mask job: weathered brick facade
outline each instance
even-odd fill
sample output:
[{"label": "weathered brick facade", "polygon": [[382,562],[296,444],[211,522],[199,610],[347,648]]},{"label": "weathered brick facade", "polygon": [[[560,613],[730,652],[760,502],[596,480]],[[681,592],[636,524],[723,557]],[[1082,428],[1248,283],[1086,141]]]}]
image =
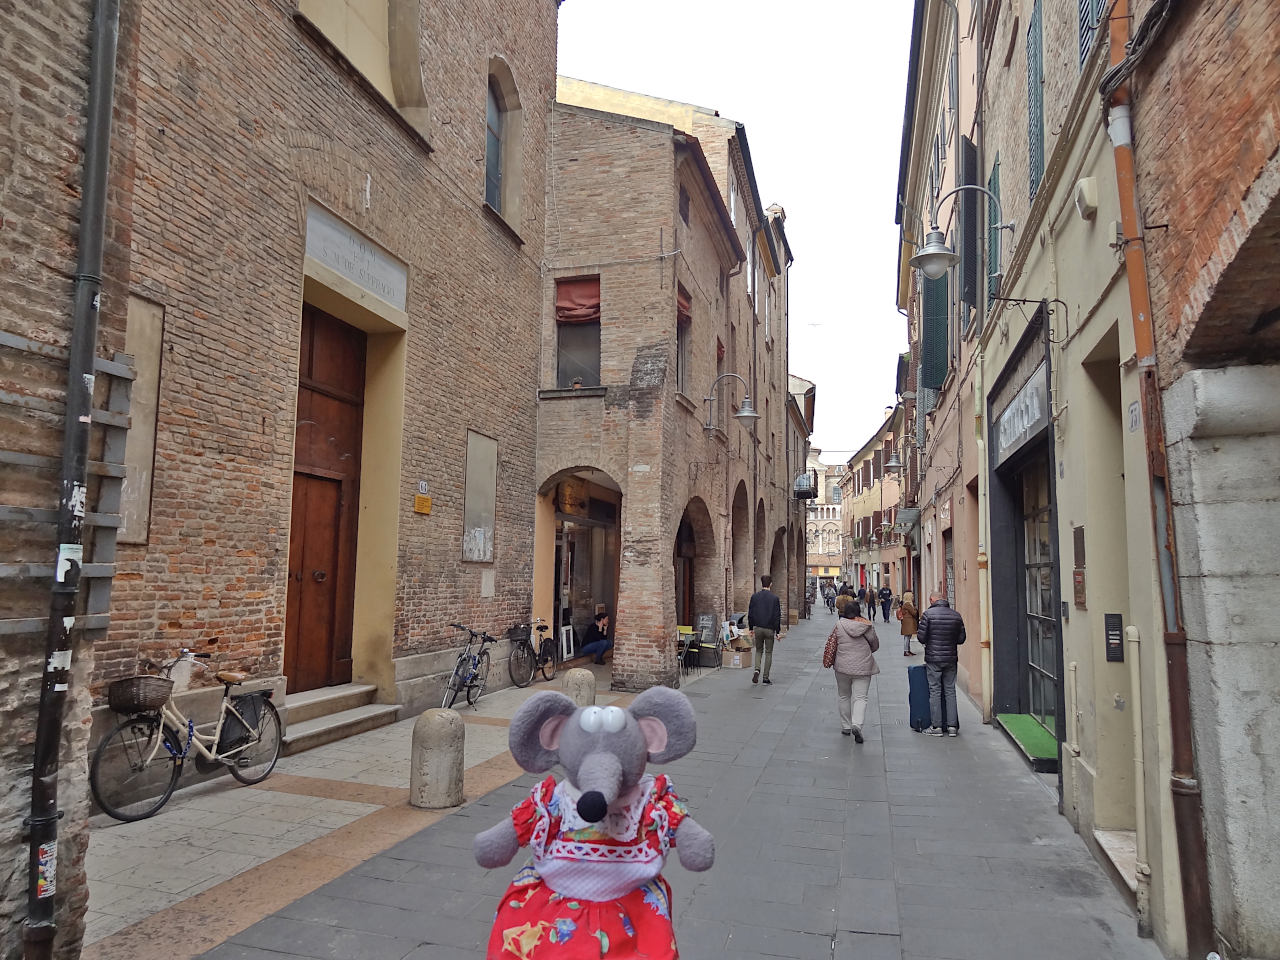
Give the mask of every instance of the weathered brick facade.
[{"label": "weathered brick facade", "polygon": [[[1134,97],[1135,154],[1150,269],[1150,284],[1162,385],[1167,385],[1190,367],[1280,361],[1280,323],[1260,321],[1261,316],[1280,307],[1275,278],[1280,229],[1280,67],[1280,8],[1273,3],[1200,0],[1184,4],[1137,70]],[[1134,4],[1140,19],[1149,4]]]},{"label": "weathered brick facade", "polygon": [[[1271,612],[1280,565],[1273,545],[1279,532],[1280,426],[1274,395],[1280,380],[1280,38],[1280,7],[1265,0],[1197,0],[1181,5],[1140,61],[1132,80],[1134,149],[1160,383],[1164,390],[1165,434],[1187,654],[1197,780],[1201,787],[1216,948],[1227,957],[1280,958],[1280,913],[1276,910],[1270,853],[1280,840],[1276,802],[1280,781],[1273,758],[1280,731],[1275,690],[1280,682]],[[1139,24],[1151,7],[1145,2],[1132,5]]]},{"label": "weathered brick facade", "polygon": [[[537,480],[543,498],[553,498],[559,480],[600,470],[621,498],[613,685],[628,690],[676,680],[674,641],[676,624],[684,622],[673,586],[673,564],[692,563],[690,613],[720,618],[741,608],[762,573],[773,572],[785,611],[799,604],[794,511],[789,510],[790,470],[798,471],[801,457],[787,450],[786,250],[752,299],[747,290],[753,243],[763,255],[766,229],[786,248],[778,216],[761,218],[749,208],[756,186],[744,167],[741,128],[700,109],[595,87],[600,97],[583,97],[581,86],[574,94],[590,107],[558,103],[553,111],[544,316]],[[556,280],[598,275],[600,284],[600,388],[557,389]],[[713,434],[704,432],[705,396],[720,372],[744,376],[760,416],[753,435],[730,416],[743,397],[742,385],[730,378],[719,382]],[[677,292],[683,288],[691,299],[687,353],[678,361]],[[683,518],[693,534],[685,555],[676,544]],[[535,606],[552,606],[550,581],[535,598]],[[736,163],[732,216],[727,171]],[[619,113],[600,110],[614,93]],[[766,323],[764,286],[773,283]],[[553,547],[540,540],[539,553]]]},{"label": "weathered brick facade", "polygon": [[[6,509],[35,510],[42,519],[25,521],[8,514],[0,524],[0,562],[7,566],[0,584],[0,615],[9,627],[14,620],[49,616],[51,578],[15,572],[27,563],[51,569],[57,551],[54,524],[45,518],[56,512],[67,370],[79,228],[93,5],[85,0],[57,0],[49,4],[0,6],[0,235],[0,333],[8,336],[0,347],[0,374],[7,401],[0,405],[0,447],[7,453],[0,465],[0,501]],[[22,918],[26,913],[28,853],[22,822],[29,812],[31,770],[46,632],[42,629],[15,633],[0,629],[0,782],[0,918],[0,958],[21,956]],[[88,808],[85,755],[89,737],[91,636],[74,632],[72,684],[65,706],[60,760],[56,954],[65,957],[78,956],[87,892],[84,876]],[[118,190],[108,191],[103,290],[98,325],[99,357],[108,357],[124,347],[124,307],[129,247],[129,218]],[[132,78],[125,68],[116,77],[115,154],[126,164],[130,158],[127,128],[133,111]],[[136,38],[137,11],[129,4],[120,17],[119,61],[127,61]],[[92,535],[86,530],[86,559],[92,559]],[[48,458],[41,467],[23,457]],[[91,509],[98,487],[90,482]]]},{"label": "weathered brick facade", "polygon": [[[554,94],[555,0],[495,0],[465,4],[422,3],[420,55],[426,105],[407,123],[288,1],[196,11],[166,2],[146,6],[138,53],[139,93],[135,166],[117,169],[118,184],[133,194],[134,252],[131,292],[164,309],[164,340],[149,530],[144,544],[121,551],[113,634],[98,650],[97,683],[132,670],[137,653],[160,654],[215,638],[213,666],[245,668],[260,678],[289,672],[283,660],[300,315],[314,288],[305,269],[307,204],[318,204],[407,266],[406,331],[369,327],[370,343],[386,341],[385,370],[368,369],[367,404],[375,391],[403,391],[401,450],[382,461],[399,476],[388,492],[397,505],[384,520],[399,554],[359,560],[356,577],[393,580],[394,596],[365,623],[366,673],[390,697],[390,658],[452,645],[451,619],[496,631],[528,613],[532,539],[532,472],[545,159],[545,106]],[[484,205],[486,65],[495,55],[506,61],[521,103],[519,220],[509,224]],[[462,562],[463,482],[468,429],[497,439],[499,455],[493,563]],[[419,481],[426,481],[433,502],[430,515],[412,512]],[[359,536],[362,543],[379,504],[362,503]],[[377,433],[366,420],[364,461],[367,474]],[[362,488],[383,481],[385,476],[363,476]]]}]

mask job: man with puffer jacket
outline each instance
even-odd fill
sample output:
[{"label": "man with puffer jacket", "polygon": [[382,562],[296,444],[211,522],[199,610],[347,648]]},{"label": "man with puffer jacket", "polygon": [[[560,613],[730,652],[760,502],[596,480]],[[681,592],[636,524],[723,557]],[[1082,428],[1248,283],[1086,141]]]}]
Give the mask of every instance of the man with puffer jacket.
[{"label": "man with puffer jacket", "polygon": [[[933,736],[958,736],[958,719],[955,683],[958,660],[957,647],[966,641],[966,629],[962,618],[936,590],[929,594],[930,606],[919,618],[917,638],[925,647],[925,664],[930,695],[931,727],[923,732]],[[944,701],[946,706],[945,726],[943,714]]]}]

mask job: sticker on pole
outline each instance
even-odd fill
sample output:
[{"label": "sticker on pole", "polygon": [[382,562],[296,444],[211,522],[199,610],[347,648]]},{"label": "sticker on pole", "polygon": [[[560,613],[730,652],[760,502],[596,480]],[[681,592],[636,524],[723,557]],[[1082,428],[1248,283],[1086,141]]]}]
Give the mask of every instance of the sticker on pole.
[{"label": "sticker on pole", "polygon": [[59,546],[55,576],[58,583],[66,582],[68,575],[72,573],[73,567],[77,568],[81,565],[83,558],[83,544],[64,543]]},{"label": "sticker on pole", "polygon": [[40,845],[38,849],[37,890],[37,898],[42,899],[54,896],[56,892],[57,850],[57,841],[51,841]]}]

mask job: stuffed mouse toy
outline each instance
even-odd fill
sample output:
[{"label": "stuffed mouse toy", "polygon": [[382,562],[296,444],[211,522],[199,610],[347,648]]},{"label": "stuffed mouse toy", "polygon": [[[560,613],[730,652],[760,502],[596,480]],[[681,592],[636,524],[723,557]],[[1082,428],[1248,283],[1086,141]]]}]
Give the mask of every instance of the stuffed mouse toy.
[{"label": "stuffed mouse toy", "polygon": [[560,762],[567,776],[559,782],[549,775],[501,823],[475,836],[475,860],[486,869],[507,865],[521,846],[530,845],[533,860],[520,870],[501,900],[485,956],[490,960],[598,960],[605,957],[647,957],[677,960],[669,886],[660,873],[671,845],[676,847],[682,865],[692,871],[707,871],[715,861],[713,836],[690,817],[666,776],[645,775],[646,762],[663,763],[686,755],[696,743],[695,713],[687,697],[671,688],[654,687],[639,695],[627,710],[615,706],[578,708],[566,695],[548,690],[533,695],[516,713],[510,725],[510,749],[518,764],[529,772],[544,773]]}]

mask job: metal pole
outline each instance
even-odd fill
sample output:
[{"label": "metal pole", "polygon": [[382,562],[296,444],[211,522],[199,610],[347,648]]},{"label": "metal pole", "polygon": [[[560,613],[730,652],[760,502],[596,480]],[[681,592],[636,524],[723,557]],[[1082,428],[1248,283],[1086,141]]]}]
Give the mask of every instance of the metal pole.
[{"label": "metal pole", "polygon": [[69,685],[72,650],[71,634],[81,574],[88,456],[94,381],[94,362],[101,291],[106,195],[120,0],[94,0],[80,225],[63,440],[56,561],[35,742],[30,815],[26,822],[30,842],[28,908],[24,929],[24,956],[29,960],[47,960],[52,954],[56,925],[54,907],[57,867],[58,767],[64,705]]}]

